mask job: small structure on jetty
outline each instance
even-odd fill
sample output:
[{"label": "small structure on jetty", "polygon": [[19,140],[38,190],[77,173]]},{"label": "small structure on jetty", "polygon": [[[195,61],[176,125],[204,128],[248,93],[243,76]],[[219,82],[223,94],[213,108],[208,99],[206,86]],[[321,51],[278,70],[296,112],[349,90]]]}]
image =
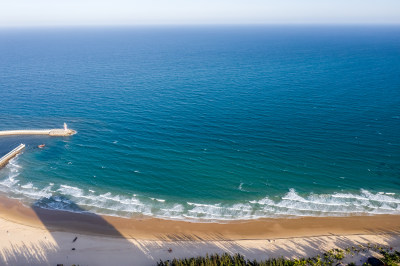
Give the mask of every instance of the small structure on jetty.
[{"label": "small structure on jetty", "polygon": [[0,131],[0,136],[19,135],[40,135],[59,136],[70,136],[76,134],[76,131],[68,128],[66,123],[64,123],[64,128],[58,129],[54,129],[34,130],[12,130]]},{"label": "small structure on jetty", "polygon": [[20,144],[20,145],[2,157],[0,159],[0,168],[4,167],[9,161],[17,155],[25,148],[25,144]]}]

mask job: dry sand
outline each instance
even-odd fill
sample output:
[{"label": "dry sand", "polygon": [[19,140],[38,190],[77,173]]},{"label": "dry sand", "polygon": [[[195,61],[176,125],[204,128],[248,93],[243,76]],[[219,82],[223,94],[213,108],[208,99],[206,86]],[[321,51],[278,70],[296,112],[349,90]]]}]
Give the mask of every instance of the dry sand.
[{"label": "dry sand", "polygon": [[314,218],[278,219],[265,219],[253,221],[232,222],[227,224],[209,223],[195,223],[147,218],[128,219],[90,214],[85,215],[58,211],[51,211],[26,207],[17,201],[2,197],[0,201],[0,265],[54,265],[59,264],[70,265],[74,264],[85,265],[155,265],[157,261],[178,257],[182,258],[221,252],[239,253],[250,259],[265,259],[273,257],[310,257],[335,247],[344,248],[360,244],[374,243],[387,245],[400,249],[400,216],[391,215]]}]

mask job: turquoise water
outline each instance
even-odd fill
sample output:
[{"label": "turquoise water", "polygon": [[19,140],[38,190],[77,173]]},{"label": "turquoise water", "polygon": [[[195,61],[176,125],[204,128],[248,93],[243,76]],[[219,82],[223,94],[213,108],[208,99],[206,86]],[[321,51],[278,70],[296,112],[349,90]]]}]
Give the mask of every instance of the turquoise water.
[{"label": "turquoise water", "polygon": [[[387,213],[400,215],[400,27],[338,27],[273,26],[267,27],[167,27],[0,30],[0,130],[34,128],[60,128],[65,121],[78,135],[64,138],[40,137],[0,137],[0,154],[4,154],[21,142],[27,144],[27,149],[0,172],[0,191],[27,204],[73,211],[71,201],[91,212],[129,217],[140,215],[148,215],[170,219],[220,220],[251,219],[262,217],[299,216],[338,216]],[[43,142],[47,146],[42,150],[36,147]]]}]

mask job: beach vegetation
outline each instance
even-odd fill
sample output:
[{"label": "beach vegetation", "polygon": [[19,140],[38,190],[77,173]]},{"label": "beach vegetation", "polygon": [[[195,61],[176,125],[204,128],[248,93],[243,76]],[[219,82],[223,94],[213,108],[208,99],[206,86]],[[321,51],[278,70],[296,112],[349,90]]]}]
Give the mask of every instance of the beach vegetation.
[{"label": "beach vegetation", "polygon": [[386,264],[384,265],[391,266],[395,266],[399,265],[400,261],[400,253],[399,251],[395,251],[389,250],[391,251],[383,250],[382,249],[381,253],[383,256],[383,258],[381,260]]},{"label": "beach vegetation", "polygon": [[158,262],[157,266],[323,266],[340,265],[357,266],[355,265],[372,266],[367,262],[356,264],[355,262],[343,263],[347,256],[353,256],[361,252],[366,253],[369,251],[373,251],[379,253],[383,256],[381,259],[386,266],[398,266],[400,262],[400,252],[394,250],[390,247],[369,244],[366,246],[362,246],[362,245],[351,247],[344,249],[334,249],[324,252],[326,253],[309,258],[303,258],[289,259],[281,257],[282,258],[272,258],[260,261],[244,259],[246,258],[239,254],[234,254],[232,255],[227,253],[202,256],[190,258],[167,260]]}]

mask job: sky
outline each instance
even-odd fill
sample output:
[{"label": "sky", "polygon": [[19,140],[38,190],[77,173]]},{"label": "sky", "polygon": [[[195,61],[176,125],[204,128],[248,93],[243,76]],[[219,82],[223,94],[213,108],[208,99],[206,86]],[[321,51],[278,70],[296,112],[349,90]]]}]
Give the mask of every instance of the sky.
[{"label": "sky", "polygon": [[200,24],[400,24],[400,0],[139,0],[0,0],[0,27],[63,26],[139,25]]}]

